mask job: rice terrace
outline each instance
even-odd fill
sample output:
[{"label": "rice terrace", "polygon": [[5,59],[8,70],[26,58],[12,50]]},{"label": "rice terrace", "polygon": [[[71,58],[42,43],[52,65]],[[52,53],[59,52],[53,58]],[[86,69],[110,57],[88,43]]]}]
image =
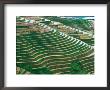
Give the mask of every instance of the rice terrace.
[{"label": "rice terrace", "polygon": [[16,16],[16,74],[19,75],[42,74],[63,74],[83,74],[89,74],[91,75],[95,73],[94,70],[94,20],[95,22],[94,16]]}]

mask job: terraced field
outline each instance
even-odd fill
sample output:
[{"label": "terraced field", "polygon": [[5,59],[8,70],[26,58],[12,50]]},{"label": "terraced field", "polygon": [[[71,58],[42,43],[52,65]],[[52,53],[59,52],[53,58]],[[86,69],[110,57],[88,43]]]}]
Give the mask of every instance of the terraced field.
[{"label": "terraced field", "polygon": [[[16,36],[16,58],[17,74],[94,74],[94,48],[86,43],[80,40],[66,34],[56,29],[51,28],[47,27],[48,30],[45,32],[39,32],[36,30],[27,31],[27,33],[21,33]],[[43,28],[42,24],[40,27]]]}]

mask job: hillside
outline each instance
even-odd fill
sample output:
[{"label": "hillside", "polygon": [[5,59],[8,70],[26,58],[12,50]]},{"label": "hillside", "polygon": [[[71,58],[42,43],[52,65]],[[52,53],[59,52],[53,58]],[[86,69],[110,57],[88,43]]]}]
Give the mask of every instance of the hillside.
[{"label": "hillside", "polygon": [[[17,69],[17,74],[25,74],[27,71],[29,75],[30,74],[93,74],[94,72],[94,48],[86,43],[82,41],[60,31],[56,29],[46,26],[46,29],[42,24],[38,24],[37,27],[37,29],[33,30],[34,29],[26,30],[24,29],[25,34],[24,32],[23,34],[23,30],[18,32],[17,36],[16,37],[16,62],[17,68],[23,68],[22,71],[18,70]],[[40,31],[39,29],[40,27]]]}]

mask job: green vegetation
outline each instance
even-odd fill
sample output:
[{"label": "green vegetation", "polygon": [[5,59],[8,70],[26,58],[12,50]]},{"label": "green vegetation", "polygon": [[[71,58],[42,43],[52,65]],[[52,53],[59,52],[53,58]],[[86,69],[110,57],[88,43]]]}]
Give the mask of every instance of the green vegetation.
[{"label": "green vegetation", "polygon": [[[75,41],[76,40],[68,41],[65,37],[65,39],[60,36],[59,32],[56,33],[50,32],[43,34],[38,33],[34,32],[32,32],[29,34],[17,36],[17,67],[23,68],[28,71],[32,73],[33,74],[49,74],[60,73],[60,72],[64,74],[83,74],[92,73],[91,70],[94,68],[94,64],[91,68],[91,66],[88,66],[93,62],[94,58],[93,57],[95,56],[90,57],[84,59],[85,61],[81,62],[82,63],[76,62],[72,59],[79,58],[84,57],[90,53],[87,52],[91,52],[91,50],[88,45],[85,45],[83,46],[79,44],[82,41],[78,41],[80,42],[76,44],[75,43],[79,40]],[[84,67],[87,67],[90,71],[89,71],[85,72]],[[81,64],[85,64],[84,63],[88,63],[86,66],[81,66]],[[82,59],[76,60],[77,61],[79,61],[84,60]],[[87,61],[86,60],[87,59],[89,62],[85,62]],[[55,65],[53,66],[51,68],[51,65]],[[89,63],[90,61],[91,63],[89,65]],[[64,68],[69,67],[66,69]],[[63,62],[65,63],[60,63]],[[59,65],[62,64],[64,65]],[[57,69],[60,68],[62,69]],[[82,44],[84,44],[83,42]],[[72,66],[71,64],[72,62]],[[48,46],[49,45],[51,46]],[[86,52],[88,53],[85,53]],[[22,63],[19,63],[20,62]],[[68,71],[70,72],[67,72]]]},{"label": "green vegetation", "polygon": [[[77,34],[79,34],[79,32],[70,32],[69,34],[65,34],[59,30],[57,29],[48,27],[50,21],[44,21],[45,19],[42,21],[41,20],[39,25],[38,22],[34,28],[27,29],[28,26],[22,26],[25,24],[19,25],[19,24],[16,27],[17,30],[19,30],[16,35],[16,60],[17,74],[93,74],[94,72],[94,49],[91,45],[91,42],[95,43],[93,41],[83,40],[83,41],[77,38],[79,38]],[[78,28],[81,28],[85,30],[91,30],[90,23],[88,20],[78,19],[70,19],[55,17],[56,16],[48,17],[47,16],[43,18],[45,18],[46,18],[50,20],[60,22],[64,24],[65,25]],[[19,16],[17,19],[18,24],[20,21],[21,22],[25,22],[24,19],[20,20]],[[74,34],[77,36],[72,36],[72,34]],[[27,28],[25,29],[19,29],[21,28]],[[20,30],[25,30],[23,31]]]},{"label": "green vegetation", "polygon": [[60,22],[64,24],[65,25],[70,26],[75,28],[79,28],[83,30],[92,30],[94,28],[89,26],[91,26],[91,21],[89,21],[85,19],[72,19],[62,18],[55,16],[50,17],[52,16],[47,16],[43,18],[48,18],[50,20]]}]

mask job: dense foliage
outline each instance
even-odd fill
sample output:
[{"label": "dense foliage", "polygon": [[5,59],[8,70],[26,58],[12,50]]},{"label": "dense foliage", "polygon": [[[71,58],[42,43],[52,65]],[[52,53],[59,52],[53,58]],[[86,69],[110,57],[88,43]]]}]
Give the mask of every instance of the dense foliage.
[{"label": "dense foliage", "polygon": [[73,27],[82,29],[83,30],[89,30],[93,29],[93,27],[91,21],[90,21],[86,19],[76,19],[72,18],[74,19],[70,18],[72,19],[66,18],[62,18],[55,16],[50,17],[52,16],[47,16],[44,18],[48,18],[50,20],[60,22],[64,24],[65,25]]}]

